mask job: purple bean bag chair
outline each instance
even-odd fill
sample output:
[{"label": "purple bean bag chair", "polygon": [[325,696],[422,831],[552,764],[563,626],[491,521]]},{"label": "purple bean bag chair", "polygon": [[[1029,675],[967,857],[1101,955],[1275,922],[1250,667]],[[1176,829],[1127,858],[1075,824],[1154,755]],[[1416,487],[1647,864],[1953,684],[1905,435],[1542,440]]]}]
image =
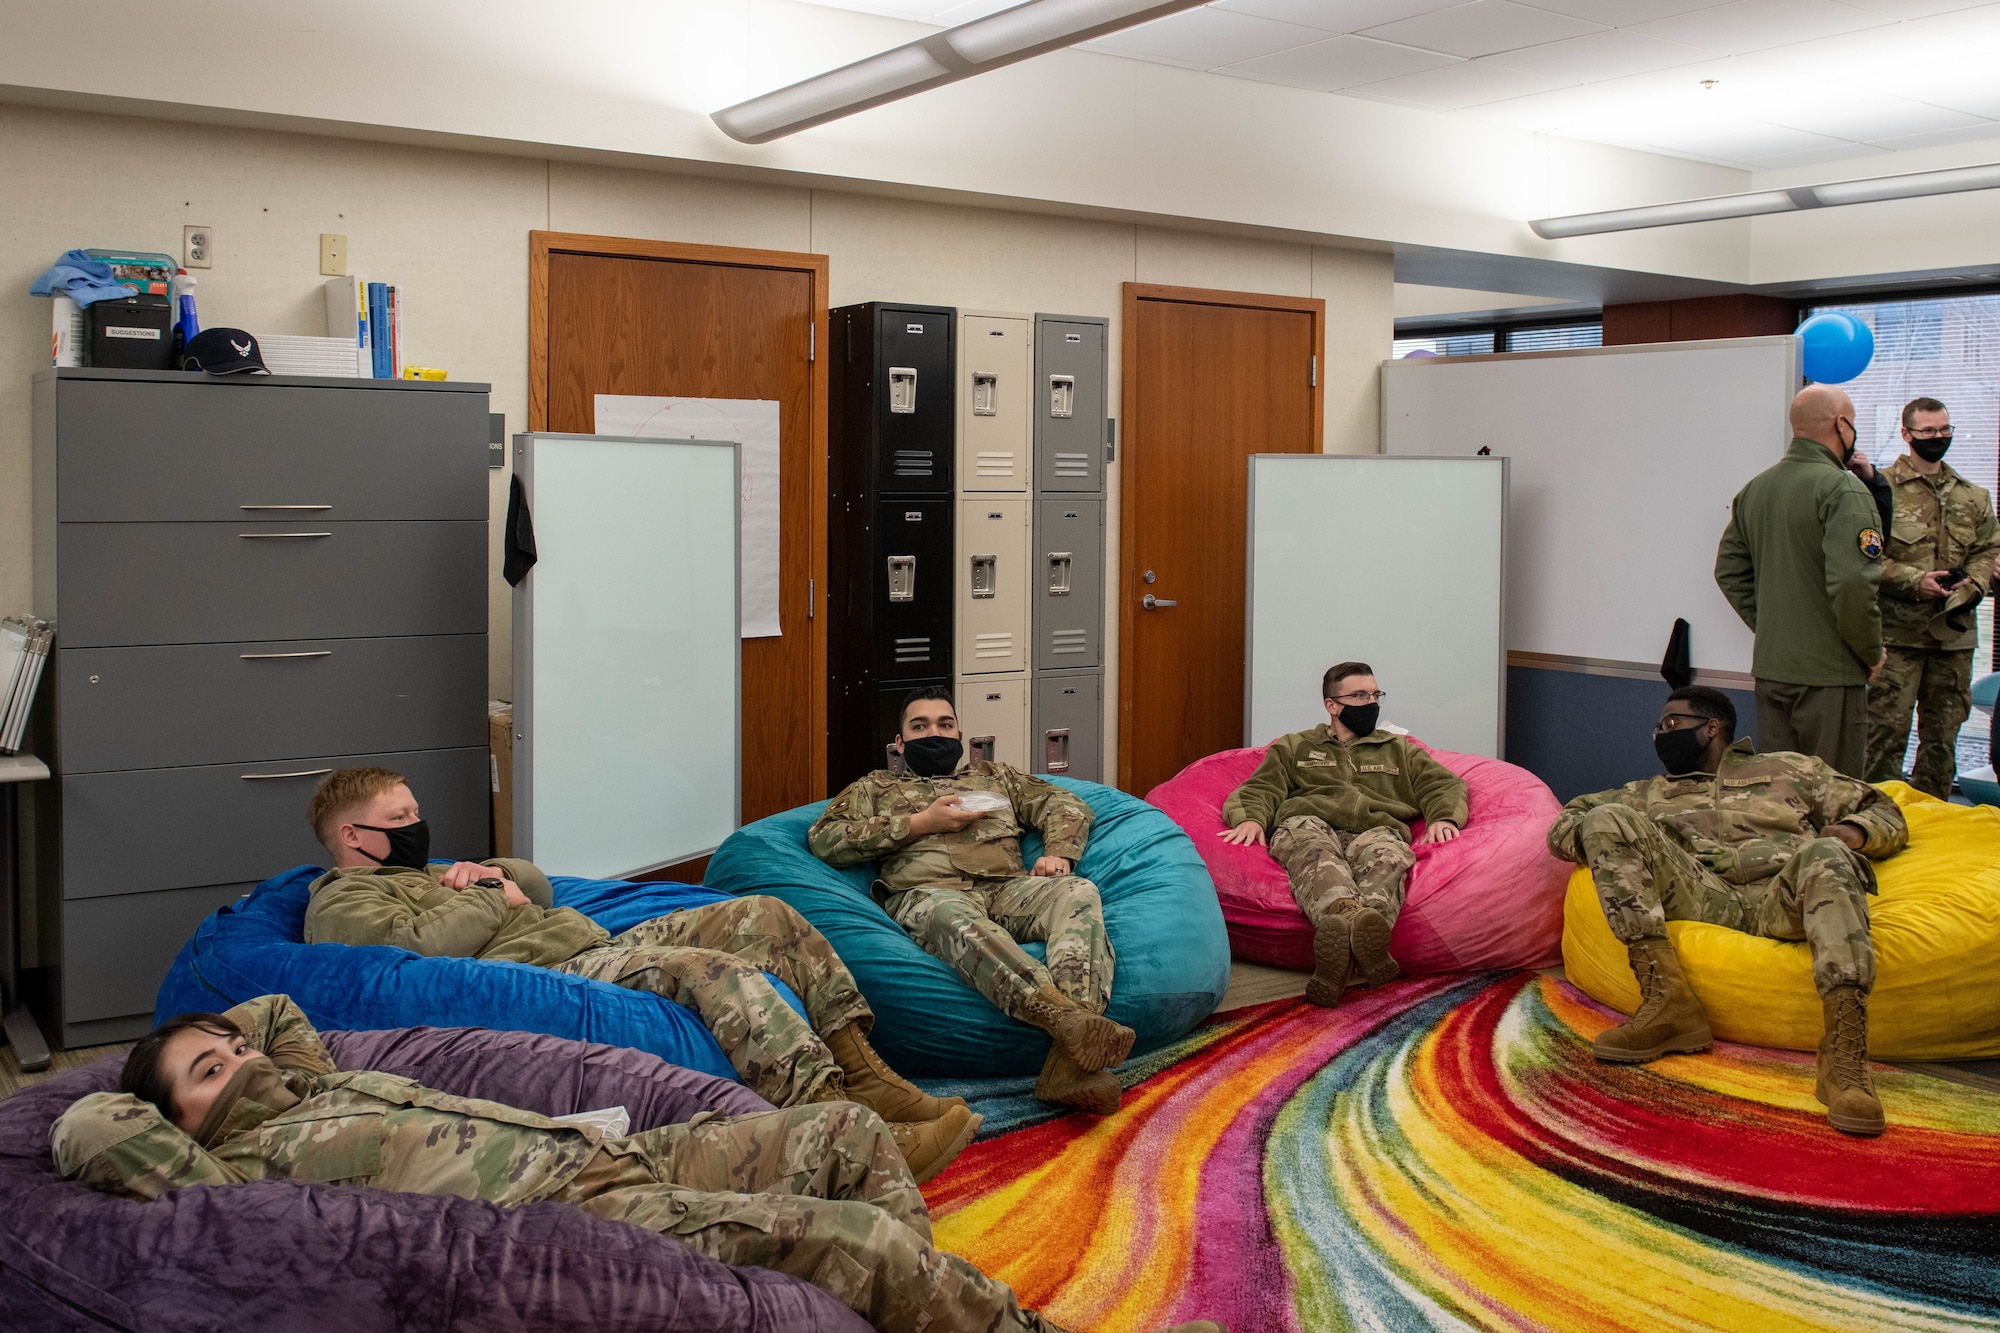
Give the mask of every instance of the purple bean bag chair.
[{"label": "purple bean bag chair", "polygon": [[[116,1087],[122,1054],[28,1088],[0,1103],[0,1325],[11,1332],[108,1329],[203,1333],[226,1328],[288,1333],[464,1330],[474,1333],[867,1333],[867,1323],[825,1292],[773,1271],[726,1266],[667,1237],[551,1202],[506,1209],[484,1202],[312,1183],[265,1181],[222,1187],[191,1187],[149,1204],[113,1197],[59,1177],[49,1150],[50,1127],[74,1099]],[[441,1028],[322,1034],[339,1068],[392,1072],[444,1090],[555,1115],[624,1104],[636,1130],[683,1120],[710,1108],[746,1114],[769,1106],[741,1085],[676,1067],[641,1052],[527,1033]]]},{"label": "purple bean bag chair", "polygon": [[[1560,962],[1563,899],[1570,868],[1547,853],[1544,837],[1561,807],[1547,786],[1528,771],[1502,761],[1422,747],[1468,784],[1469,820],[1458,839],[1416,848],[1405,903],[1391,938],[1391,952],[1407,973],[1544,967]],[[1226,751],[1198,760],[1147,796],[1187,832],[1211,873],[1235,958],[1306,971],[1313,969],[1312,929],[1290,894],[1286,873],[1264,847],[1226,844],[1221,810],[1228,797],[1263,761],[1265,746]]]}]

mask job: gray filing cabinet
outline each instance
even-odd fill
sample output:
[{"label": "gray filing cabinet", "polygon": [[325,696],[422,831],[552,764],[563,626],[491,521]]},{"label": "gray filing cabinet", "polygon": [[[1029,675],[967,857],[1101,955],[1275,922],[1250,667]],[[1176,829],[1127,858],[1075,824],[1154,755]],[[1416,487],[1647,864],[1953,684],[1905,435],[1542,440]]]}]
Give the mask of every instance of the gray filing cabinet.
[{"label": "gray filing cabinet", "polygon": [[58,963],[60,981],[44,1024],[69,1046],[130,1039],[151,1028],[157,987],[201,918],[283,868],[327,859],[305,823],[304,806],[320,775],[339,767],[380,764],[410,776],[439,855],[484,856],[490,835],[486,694],[488,397],[486,385],[60,369],[33,378],[35,612],[57,622],[56,648],[37,707],[38,744],[56,776],[36,798],[35,865],[43,964]]}]

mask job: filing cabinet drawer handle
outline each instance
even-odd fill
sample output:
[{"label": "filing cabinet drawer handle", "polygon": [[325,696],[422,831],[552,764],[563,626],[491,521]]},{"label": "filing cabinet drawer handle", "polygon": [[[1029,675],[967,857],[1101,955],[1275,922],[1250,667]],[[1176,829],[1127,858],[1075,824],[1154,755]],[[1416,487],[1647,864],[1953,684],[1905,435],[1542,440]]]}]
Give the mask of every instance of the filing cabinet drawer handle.
[{"label": "filing cabinet drawer handle", "polygon": [[329,511],[334,507],[329,504],[305,504],[259,505],[246,504],[238,506],[240,510],[249,511]]},{"label": "filing cabinet drawer handle", "polygon": [[283,653],[256,653],[239,655],[241,660],[267,660],[330,657],[333,650],[318,650]]},{"label": "filing cabinet drawer handle", "polygon": [[271,780],[322,776],[333,772],[331,768],[319,768],[319,769],[282,773],[264,773],[239,775],[242,780]]},{"label": "filing cabinet drawer handle", "polygon": [[240,533],[238,538],[247,539],[299,539],[330,538],[333,534],[329,531],[311,532]]}]

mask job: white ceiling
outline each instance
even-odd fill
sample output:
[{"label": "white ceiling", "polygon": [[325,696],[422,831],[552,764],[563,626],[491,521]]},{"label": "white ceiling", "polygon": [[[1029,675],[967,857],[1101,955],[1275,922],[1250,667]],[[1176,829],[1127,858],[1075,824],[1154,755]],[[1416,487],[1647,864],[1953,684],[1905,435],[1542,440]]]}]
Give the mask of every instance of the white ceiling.
[{"label": "white ceiling", "polygon": [[[1865,157],[1889,150],[2000,136],[2000,3],[1968,4],[1962,0],[1316,0],[1219,0],[1091,43],[1084,50],[1431,110],[1745,168],[1775,168]],[[951,25],[1009,6],[1011,0],[819,0],[839,7]]]}]

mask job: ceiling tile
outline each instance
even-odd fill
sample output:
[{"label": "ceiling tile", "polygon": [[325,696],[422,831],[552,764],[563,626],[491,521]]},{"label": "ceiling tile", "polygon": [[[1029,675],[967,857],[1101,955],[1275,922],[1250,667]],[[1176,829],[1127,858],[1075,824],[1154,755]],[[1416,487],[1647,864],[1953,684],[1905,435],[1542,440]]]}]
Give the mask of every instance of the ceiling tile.
[{"label": "ceiling tile", "polygon": [[1465,0],[1217,0],[1213,8],[1246,13],[1338,33],[1351,32],[1434,11],[1453,7]]},{"label": "ceiling tile", "polygon": [[1976,7],[1914,20],[1913,25],[1952,40],[1972,42],[1984,47],[2000,49],[2000,4],[1985,4]]},{"label": "ceiling tile", "polygon": [[1883,154],[1885,150],[1865,144],[1839,144],[1830,146],[1794,152],[1773,154],[1760,158],[1755,165],[1762,169],[1777,169],[1818,165],[1824,163],[1850,161]]},{"label": "ceiling tile", "polygon": [[1895,151],[1972,142],[1992,141],[1996,149],[1995,157],[2000,157],[2000,122],[1989,121],[1983,124],[1964,129],[1875,141],[1873,146]]},{"label": "ceiling tile", "polygon": [[1633,32],[1609,30],[1480,58],[1483,63],[1534,74],[1563,83],[1579,84],[1681,66],[1704,59],[1713,53]]},{"label": "ceiling tile", "polygon": [[1715,6],[1727,0],[1535,0],[1535,7],[1580,18],[1612,27],[1627,27]]},{"label": "ceiling tile", "polygon": [[1438,110],[1452,110],[1548,90],[1555,86],[1550,80],[1513,70],[1472,62],[1464,62],[1346,89],[1348,95],[1391,100]]},{"label": "ceiling tile", "polygon": [[1136,55],[1192,68],[1209,69],[1325,40],[1330,35],[1320,30],[1203,6],[1083,44],[1081,49],[1117,54]]},{"label": "ceiling tile", "polygon": [[1368,29],[1365,36],[1466,58],[1496,53],[1577,36],[1600,29],[1598,24],[1504,0],[1474,0],[1470,3]]},{"label": "ceiling tile", "polygon": [[1331,91],[1459,62],[1448,56],[1351,35],[1346,35],[1224,67],[1220,72],[1271,82]]},{"label": "ceiling tile", "polygon": [[946,7],[939,7],[934,0],[925,0],[932,4],[934,11],[927,20],[943,26],[953,26],[995,13],[1019,3],[1019,0],[969,0]]},{"label": "ceiling tile", "polygon": [[1893,96],[1856,89],[1816,91],[1798,88],[1789,96],[1774,99],[1761,109],[1744,108],[1745,114],[1764,121],[1847,140],[1872,140],[1966,128],[1981,122],[1982,118],[1971,114]]},{"label": "ceiling tile", "polygon": [[1759,50],[1753,58],[1758,64],[1785,68],[1834,88],[1849,80],[1860,80],[1873,85],[1881,74],[1909,65],[1935,65],[1941,56],[1939,36],[1915,25],[1901,22],[1849,33]]},{"label": "ceiling tile", "polygon": [[1843,2],[1886,17],[1901,20],[1946,13],[1977,7],[1979,0],[1843,0]]},{"label": "ceiling tile", "polygon": [[1730,3],[1636,26],[1636,30],[1665,39],[1731,54],[1764,49],[1884,24],[1881,16],[1831,0],[1736,0]]},{"label": "ceiling tile", "polygon": [[1784,127],[1746,123],[1697,133],[1677,133],[1671,127],[1651,140],[1663,147],[1712,156],[1748,161],[1779,154],[1852,144],[1837,138]]}]

